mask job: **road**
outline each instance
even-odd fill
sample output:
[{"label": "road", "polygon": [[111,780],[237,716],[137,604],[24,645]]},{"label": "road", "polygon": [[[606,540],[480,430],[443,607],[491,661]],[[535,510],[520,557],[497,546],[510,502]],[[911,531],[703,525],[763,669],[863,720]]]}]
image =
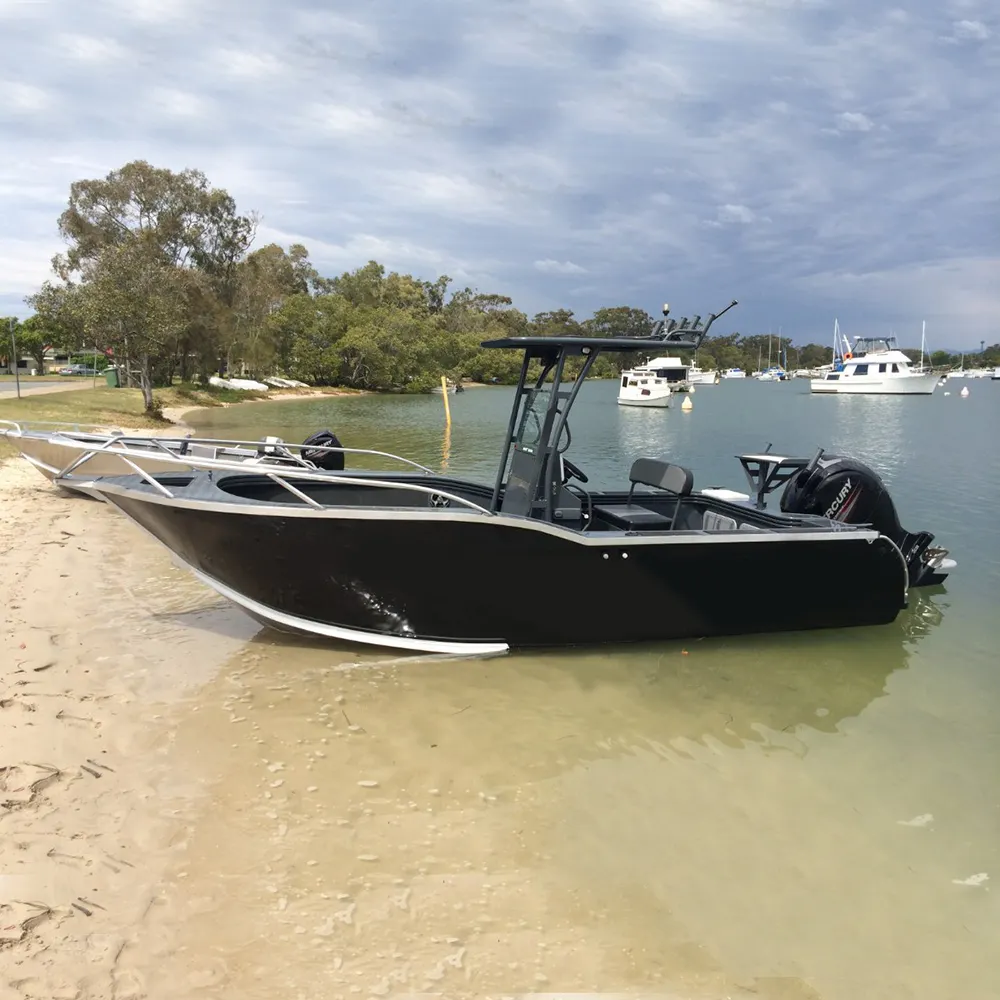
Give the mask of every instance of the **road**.
[{"label": "road", "polygon": [[[65,378],[57,380],[43,380],[35,378],[27,377],[21,380],[21,395],[24,396],[89,388],[93,388],[93,380],[89,378]],[[14,379],[5,379],[0,382],[0,398],[6,398],[16,397],[17,385]]]}]

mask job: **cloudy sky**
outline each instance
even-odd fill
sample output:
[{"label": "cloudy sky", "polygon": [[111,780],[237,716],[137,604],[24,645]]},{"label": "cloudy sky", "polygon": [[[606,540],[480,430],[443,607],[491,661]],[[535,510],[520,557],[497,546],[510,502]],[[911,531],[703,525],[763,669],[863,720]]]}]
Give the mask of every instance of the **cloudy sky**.
[{"label": "cloudy sky", "polygon": [[376,258],[391,268],[511,295],[528,313],[567,305],[583,317],[602,305],[631,304],[656,312],[665,299],[677,313],[707,313],[738,297],[728,329],[783,332],[798,341],[830,341],[835,316],[847,335],[894,330],[906,344],[917,343],[925,319],[930,346],[963,349],[1000,341],[1000,7],[995,0],[915,0],[904,9],[871,0],[217,0],[0,0],[0,312],[26,314],[22,298],[41,283],[60,244],[55,224],[74,179],[101,176],[137,157],[173,169],[195,166],[262,218],[260,241],[304,242],[323,273],[337,273]]}]

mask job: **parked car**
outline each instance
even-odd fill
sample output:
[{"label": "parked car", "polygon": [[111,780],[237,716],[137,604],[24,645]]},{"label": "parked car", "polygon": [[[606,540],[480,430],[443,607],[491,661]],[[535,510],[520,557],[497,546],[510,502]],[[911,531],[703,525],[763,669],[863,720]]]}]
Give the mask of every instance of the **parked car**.
[{"label": "parked car", "polygon": [[82,364],[74,364],[58,369],[58,374],[62,376],[93,376],[98,374],[96,369]]}]

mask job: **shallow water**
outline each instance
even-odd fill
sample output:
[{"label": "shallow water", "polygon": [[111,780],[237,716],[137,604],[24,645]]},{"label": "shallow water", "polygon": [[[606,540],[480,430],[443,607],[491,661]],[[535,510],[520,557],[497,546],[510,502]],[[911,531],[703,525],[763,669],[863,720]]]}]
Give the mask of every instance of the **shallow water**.
[{"label": "shallow water", "polygon": [[[968,400],[938,392],[932,398],[810,398],[803,384],[726,383],[697,390],[691,413],[618,410],[612,383],[594,383],[575,409],[573,458],[597,485],[617,485],[638,454],[664,454],[694,469],[697,484],[743,485],[735,454],[766,445],[809,455],[819,444],[865,458],[885,476],[907,528],[932,530],[960,563],[945,587],[917,594],[896,623],[888,627],[468,660],[404,659],[260,631],[208,677],[202,668],[175,708],[174,752],[201,787],[151,937],[135,958],[154,997],[305,997],[626,992],[689,998],[985,998],[1000,995],[1000,967],[993,956],[999,929],[1000,813],[994,782],[1000,760],[994,616],[1000,597],[1000,532],[994,514],[1000,475],[994,441],[1000,422],[1000,384],[974,385]],[[239,407],[196,414],[195,425],[204,435],[297,438],[328,426],[349,446],[383,448],[438,466],[443,458],[441,397],[362,397]],[[453,397],[449,470],[490,478],[510,390],[479,389]],[[193,660],[200,638],[256,632],[237,610],[164,582],[161,604]],[[150,583],[143,600],[156,605],[156,584]]]}]

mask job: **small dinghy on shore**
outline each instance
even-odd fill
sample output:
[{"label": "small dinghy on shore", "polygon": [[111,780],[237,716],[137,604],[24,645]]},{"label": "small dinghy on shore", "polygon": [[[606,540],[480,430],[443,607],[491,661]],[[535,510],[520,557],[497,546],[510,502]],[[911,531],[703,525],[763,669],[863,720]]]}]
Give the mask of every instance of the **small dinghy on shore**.
[{"label": "small dinghy on shore", "polygon": [[[492,485],[419,468],[396,472],[352,469],[334,473],[286,465],[259,469],[228,461],[171,456],[175,471],[90,479],[83,488],[102,497],[164,545],[202,581],[267,625],[338,639],[421,652],[486,655],[520,647],[574,646],[891,623],[906,605],[908,587],[940,582],[954,565],[928,534],[903,531],[885,487],[872,470],[850,459],[815,454],[811,459],[762,454],[741,456],[753,495],[714,488],[696,491],[692,471],[659,457],[638,456],[618,491],[589,490],[587,474],[567,458],[572,442],[569,417],[583,383],[601,352],[697,350],[707,324],[658,321],[650,338],[510,337],[483,343],[485,348],[521,350],[523,364]],[[766,496],[780,485],[785,487],[779,510],[765,510]],[[569,359],[582,359],[579,373],[567,380]]]}]

